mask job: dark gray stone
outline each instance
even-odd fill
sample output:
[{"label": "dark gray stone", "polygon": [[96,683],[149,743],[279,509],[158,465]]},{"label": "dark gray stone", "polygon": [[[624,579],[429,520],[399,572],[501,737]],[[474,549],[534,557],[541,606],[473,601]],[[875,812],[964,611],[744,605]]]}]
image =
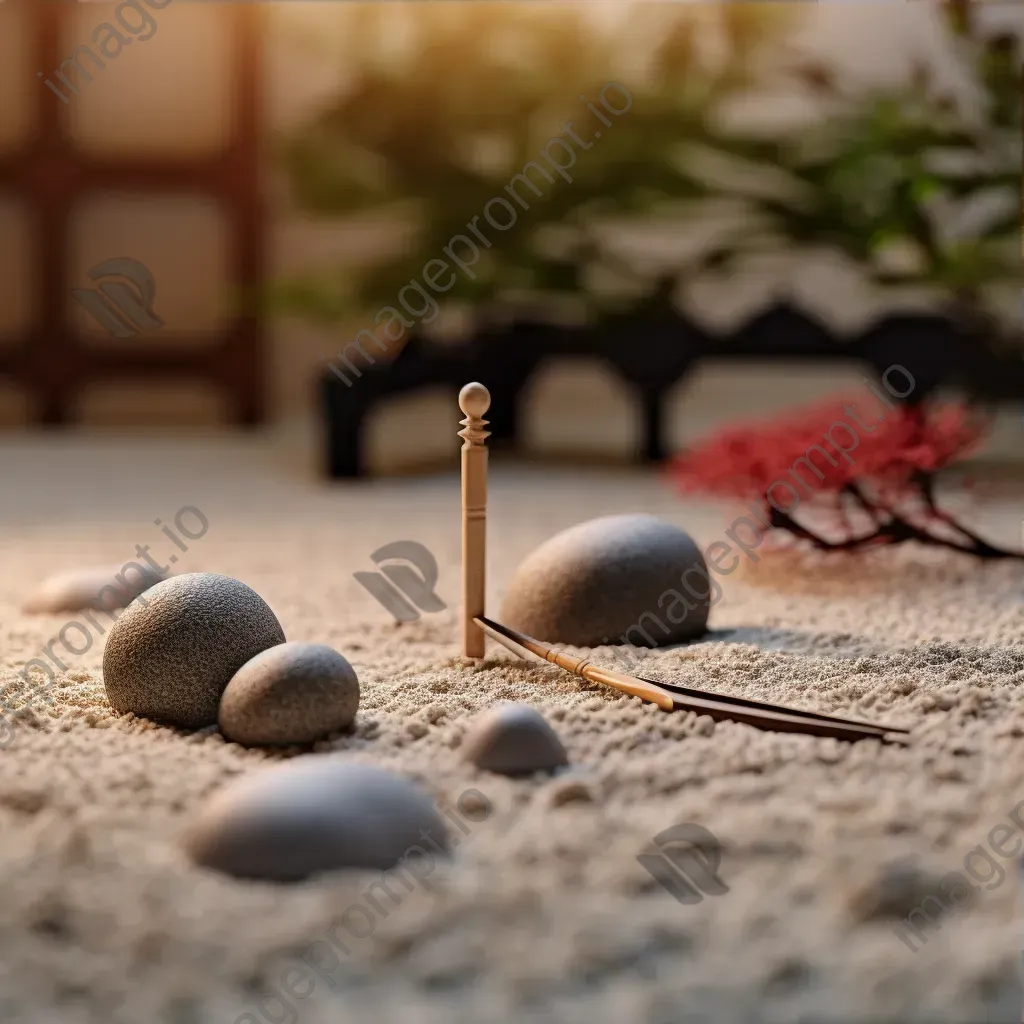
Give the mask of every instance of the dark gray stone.
[{"label": "dark gray stone", "polygon": [[710,609],[710,594],[717,581],[709,582],[705,559],[694,541],[683,531],[648,514],[606,516],[581,523],[552,537],[524,560],[511,580],[501,613],[501,623],[544,641],[584,647],[625,644],[654,648],[704,634]]},{"label": "dark gray stone", "polygon": [[57,614],[88,610],[116,611],[126,607],[139,596],[166,578],[147,564],[129,563],[125,566],[87,567],[59,572],[48,577],[24,600],[23,609],[28,614]]},{"label": "dark gray stone", "polygon": [[103,657],[104,685],[112,708],[186,728],[200,728],[217,723],[221,695],[239,668],[262,651],[286,641],[283,629],[269,606],[250,588],[232,577],[207,573],[177,575],[153,587],[140,602],[129,607],[110,628]]},{"label": "dark gray stone", "polygon": [[346,869],[390,870],[403,862],[388,882],[399,897],[434,869],[434,858],[449,850],[445,827],[431,800],[406,780],[371,766],[347,763],[328,756],[310,755],[242,777],[213,795],[186,830],[182,842],[190,858],[199,865],[239,877],[277,881],[296,881],[327,871]]},{"label": "dark gray stone", "polygon": [[568,764],[568,756],[556,732],[538,711],[526,704],[510,703],[488,709],[474,719],[463,741],[463,757],[479,768],[508,775],[528,774],[540,770],[551,770]]},{"label": "dark gray stone", "polygon": [[250,745],[285,745],[311,742],[351,725],[359,706],[360,690],[356,672],[342,655],[327,645],[313,643],[291,642],[269,648],[245,663],[231,679],[220,700],[219,727],[227,739]]}]

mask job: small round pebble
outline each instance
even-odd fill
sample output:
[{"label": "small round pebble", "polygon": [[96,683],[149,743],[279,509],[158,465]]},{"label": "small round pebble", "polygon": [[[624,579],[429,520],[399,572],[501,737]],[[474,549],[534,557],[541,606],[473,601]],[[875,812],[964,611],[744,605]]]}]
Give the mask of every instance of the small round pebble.
[{"label": "small round pebble", "polygon": [[185,728],[200,728],[217,723],[221,695],[238,669],[260,652],[285,642],[284,630],[268,605],[255,591],[232,577],[209,573],[195,573],[174,577],[154,586],[139,603],[132,605],[118,618],[109,631],[103,659],[104,686],[112,708]]},{"label": "small round pebble", "polygon": [[550,538],[521,563],[509,585],[499,621],[547,643],[563,643],[581,647],[628,644],[643,647],[657,647],[700,636],[706,629],[713,589],[718,581],[709,579],[704,557],[694,541],[684,531],[649,514],[611,515],[580,523]]},{"label": "small round pebble", "polygon": [[463,757],[478,767],[493,772],[509,775],[528,774],[537,771],[554,769],[569,764],[565,748],[556,732],[539,712],[529,705],[518,703],[511,703],[489,708],[474,719],[463,741]]},{"label": "small round pebble", "polygon": [[87,567],[55,573],[45,579],[24,601],[23,610],[29,614],[55,614],[85,610],[115,611],[125,608],[134,600],[167,577],[148,566],[131,563],[127,567],[121,566]]},{"label": "small round pebble", "polygon": [[233,677],[221,697],[218,725],[226,738],[246,745],[283,745],[309,743],[352,725],[361,695],[355,670],[342,655],[327,645],[292,641],[267,649],[244,664]]},{"label": "small round pebble", "polygon": [[433,870],[433,857],[449,850],[445,828],[431,800],[406,780],[372,766],[345,762],[326,755],[307,755],[275,767],[261,769],[232,782],[213,795],[184,832],[183,846],[194,863],[241,878],[294,882],[326,871],[342,869],[392,870],[405,856],[410,858],[409,874],[424,876]]}]

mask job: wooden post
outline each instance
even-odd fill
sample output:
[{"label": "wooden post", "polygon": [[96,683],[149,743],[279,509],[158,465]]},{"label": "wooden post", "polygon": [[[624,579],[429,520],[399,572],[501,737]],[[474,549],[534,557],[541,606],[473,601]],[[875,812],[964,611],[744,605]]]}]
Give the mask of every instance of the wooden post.
[{"label": "wooden post", "polygon": [[485,428],[488,422],[482,418],[490,406],[490,394],[482,384],[473,382],[463,387],[459,395],[459,405],[466,418],[460,422],[466,428],[458,433],[465,440],[461,450],[462,494],[462,647],[464,657],[483,658],[485,649],[485,634],[473,620],[485,614],[486,560],[487,451],[485,443],[490,434]]}]

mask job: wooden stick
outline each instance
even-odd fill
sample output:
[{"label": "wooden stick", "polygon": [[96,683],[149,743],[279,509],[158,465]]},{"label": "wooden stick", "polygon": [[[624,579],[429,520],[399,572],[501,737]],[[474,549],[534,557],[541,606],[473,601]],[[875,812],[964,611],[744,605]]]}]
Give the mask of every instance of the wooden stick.
[{"label": "wooden stick", "polygon": [[726,704],[732,704],[746,708],[775,712],[780,712],[790,715],[873,729],[884,732],[908,734],[910,730],[881,723],[875,723],[814,712],[742,698],[686,687],[679,684],[659,681],[655,684],[675,694],[713,700]]},{"label": "wooden stick", "polygon": [[485,428],[488,422],[482,418],[490,406],[490,393],[482,384],[474,382],[464,386],[459,395],[459,405],[466,418],[460,422],[465,429],[458,433],[465,440],[461,450],[462,494],[462,648],[464,657],[481,658],[485,652],[485,635],[475,620],[483,615],[485,610],[486,556],[487,452],[485,443],[490,434]]},{"label": "wooden stick", "polygon": [[739,698],[730,698],[682,687],[678,688],[591,665],[588,660],[574,657],[492,620],[481,617],[476,622],[493,639],[522,657],[532,654],[594,683],[602,684],[655,703],[664,710],[682,709],[709,716],[716,720],[732,720],[774,731],[812,734],[850,741],[867,738],[884,739],[891,733],[906,733],[906,730],[836,718],[816,713],[768,705]]},{"label": "wooden stick", "polygon": [[666,711],[673,711],[675,704],[672,695],[655,684],[610,670],[600,669],[585,659],[576,658],[564,652],[556,650],[525,635],[484,617],[480,617],[477,621],[484,632],[497,642],[523,657],[530,654],[554,664],[573,674],[597,683],[602,683],[654,703]]}]

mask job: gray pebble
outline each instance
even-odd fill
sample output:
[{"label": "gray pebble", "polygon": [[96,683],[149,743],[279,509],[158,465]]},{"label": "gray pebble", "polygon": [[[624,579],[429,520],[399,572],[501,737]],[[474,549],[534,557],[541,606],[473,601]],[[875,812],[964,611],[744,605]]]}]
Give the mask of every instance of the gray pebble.
[{"label": "gray pebble", "polygon": [[[404,779],[371,766],[344,762],[328,756],[308,755],[271,768],[259,770],[228,784],[208,801],[184,833],[184,848],[194,863],[243,878],[294,882],[322,872],[348,868],[390,870],[408,855],[409,883],[433,871],[433,858],[449,849],[445,828],[431,800]],[[392,884],[399,893],[407,891],[396,877]]]},{"label": "gray pebble", "polygon": [[186,728],[200,728],[217,723],[220,697],[238,669],[261,651],[285,642],[285,635],[274,613],[258,594],[235,578],[209,573],[179,575],[154,586],[141,602],[128,608],[110,628],[103,657],[104,684],[109,702],[114,709]]},{"label": "gray pebble", "polygon": [[568,755],[557,734],[541,714],[529,705],[518,703],[509,703],[488,709],[474,719],[463,741],[463,757],[479,768],[508,775],[526,774],[541,770],[550,770],[568,764]]},{"label": "gray pebble", "polygon": [[253,745],[280,745],[309,743],[351,725],[359,705],[360,689],[355,671],[342,655],[327,645],[313,643],[291,642],[272,647],[258,654],[239,669],[229,683],[220,700],[219,725],[224,736],[236,742]]},{"label": "gray pebble", "polygon": [[523,561],[510,582],[499,621],[543,641],[584,647],[625,644],[653,648],[700,636],[706,628],[715,581],[709,582],[705,561],[695,542],[682,530],[647,514],[606,516],[581,523],[550,538]]},{"label": "gray pebble", "polygon": [[85,610],[115,611],[125,608],[140,595],[164,579],[163,575],[147,565],[130,563],[126,566],[87,567],[55,573],[45,579],[24,601],[23,610],[30,614],[55,614]]}]

